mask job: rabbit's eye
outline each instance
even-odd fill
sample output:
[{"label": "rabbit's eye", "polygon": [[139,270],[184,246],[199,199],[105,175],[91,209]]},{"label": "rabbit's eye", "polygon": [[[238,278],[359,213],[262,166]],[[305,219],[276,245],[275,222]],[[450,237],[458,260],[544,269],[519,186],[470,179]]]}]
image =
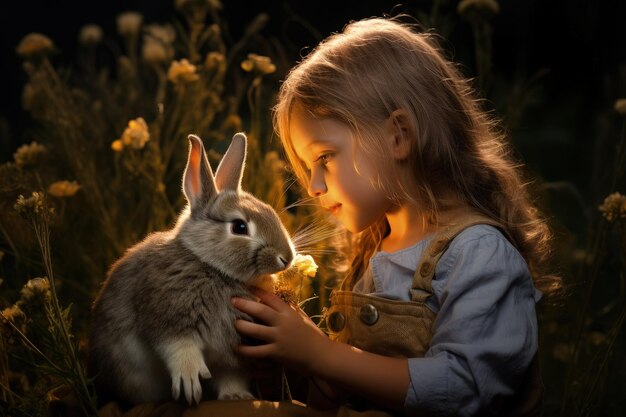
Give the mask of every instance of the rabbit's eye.
[{"label": "rabbit's eye", "polygon": [[240,219],[237,219],[232,222],[231,230],[233,234],[243,235],[247,235],[249,234],[248,229],[246,222]]}]

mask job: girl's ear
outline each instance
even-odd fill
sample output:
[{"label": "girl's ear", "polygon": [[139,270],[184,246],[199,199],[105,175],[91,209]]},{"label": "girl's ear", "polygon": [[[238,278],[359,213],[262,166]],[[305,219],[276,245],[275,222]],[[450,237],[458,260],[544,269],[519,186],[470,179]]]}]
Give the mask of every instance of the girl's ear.
[{"label": "girl's ear", "polygon": [[247,149],[247,137],[241,132],[234,135],[228,149],[222,158],[215,174],[215,180],[217,188],[221,191],[225,189],[233,190],[238,192],[240,190],[244,167]]},{"label": "girl's ear", "polygon": [[390,145],[394,159],[399,161],[406,160],[409,156],[411,148],[411,144],[414,133],[408,113],[405,110],[399,109],[392,112],[387,120],[387,126],[390,133],[389,140],[391,141]]},{"label": "girl's ear", "polygon": [[217,194],[213,173],[207,159],[204,147],[201,139],[197,136],[193,135],[189,135],[190,147],[187,165],[183,177],[183,190],[191,209],[192,213],[207,204],[210,199]]}]

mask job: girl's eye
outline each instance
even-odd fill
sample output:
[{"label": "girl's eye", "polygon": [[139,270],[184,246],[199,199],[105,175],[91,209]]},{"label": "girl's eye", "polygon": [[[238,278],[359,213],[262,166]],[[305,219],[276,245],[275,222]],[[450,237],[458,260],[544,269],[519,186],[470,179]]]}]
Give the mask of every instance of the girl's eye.
[{"label": "girl's eye", "polygon": [[329,161],[332,157],[332,154],[322,154],[318,159],[321,163],[321,164],[325,166]]},{"label": "girl's eye", "polygon": [[232,221],[231,231],[233,234],[240,235],[248,235],[249,233],[247,223],[243,220],[239,219],[235,219],[237,220]]}]

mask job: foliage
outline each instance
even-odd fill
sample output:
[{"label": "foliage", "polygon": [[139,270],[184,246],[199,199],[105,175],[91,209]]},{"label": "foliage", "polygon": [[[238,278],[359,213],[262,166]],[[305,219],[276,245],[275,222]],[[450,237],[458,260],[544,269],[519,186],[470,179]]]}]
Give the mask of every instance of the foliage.
[{"label": "foliage", "polygon": [[[219,159],[233,133],[246,130],[250,147],[243,187],[274,206],[295,238],[299,251],[311,254],[322,267],[315,279],[308,259],[282,276],[277,289],[289,301],[303,305],[316,317],[327,303],[326,292],[341,272],[332,268],[335,255],[322,244],[337,236],[325,225],[312,220],[313,209],[290,186],[293,182],[272,134],[269,110],[274,101],[277,83],[291,65],[278,43],[269,43],[259,34],[269,16],[257,15],[238,42],[229,42],[218,1],[176,0],[176,18],[169,24],[144,24],[141,14],[128,12],[118,16],[118,37],[110,38],[96,25],[87,25],[79,32],[80,48],[73,67],[61,69],[54,65],[55,43],[43,34],[30,34],[16,47],[28,76],[22,97],[23,108],[32,117],[32,128],[24,134],[30,144],[20,147],[11,161],[0,165],[0,400],[0,414],[19,416],[45,415],[62,385],[68,387],[85,415],[94,414],[96,397],[83,369],[83,343],[89,323],[89,308],[109,265],[129,247],[150,232],[170,227],[184,203],[180,183],[188,148],[186,136],[192,132],[203,138],[213,165]],[[535,172],[534,186],[555,230],[555,269],[564,277],[560,296],[539,302],[540,356],[546,392],[544,415],[620,415],[622,383],[625,377],[626,263],[626,206],[624,168],[626,164],[626,99],[607,95],[605,109],[597,114],[597,145],[590,154],[593,174],[587,189],[563,176],[555,181],[542,180]],[[512,80],[499,78],[492,68],[492,20],[501,8],[495,0],[437,0],[413,13],[424,27],[451,39],[463,27],[472,35],[455,46],[473,52],[464,64],[476,76],[475,85],[503,119],[520,154],[528,161],[538,152],[520,127],[538,105],[546,72],[517,76]]]}]

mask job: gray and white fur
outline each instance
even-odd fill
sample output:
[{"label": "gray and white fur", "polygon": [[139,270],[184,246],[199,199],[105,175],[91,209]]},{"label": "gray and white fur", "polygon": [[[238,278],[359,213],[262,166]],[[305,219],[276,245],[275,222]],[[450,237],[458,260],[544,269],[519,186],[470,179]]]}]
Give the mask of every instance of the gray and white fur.
[{"label": "gray and white fur", "polygon": [[251,319],[232,307],[230,300],[233,296],[254,298],[247,288],[290,266],[294,256],[294,245],[274,209],[241,189],[247,142],[245,134],[237,133],[213,176],[200,137],[189,135],[190,149],[182,187],[188,203],[172,230],[152,234],[130,249],[112,266],[93,307],[93,323],[89,346],[89,368],[96,377],[96,386],[116,399],[136,404],[144,402],[178,399],[182,392],[189,405],[202,399],[201,379],[211,379],[219,400],[251,398],[245,366],[232,349],[242,341],[233,327],[236,318]]}]

